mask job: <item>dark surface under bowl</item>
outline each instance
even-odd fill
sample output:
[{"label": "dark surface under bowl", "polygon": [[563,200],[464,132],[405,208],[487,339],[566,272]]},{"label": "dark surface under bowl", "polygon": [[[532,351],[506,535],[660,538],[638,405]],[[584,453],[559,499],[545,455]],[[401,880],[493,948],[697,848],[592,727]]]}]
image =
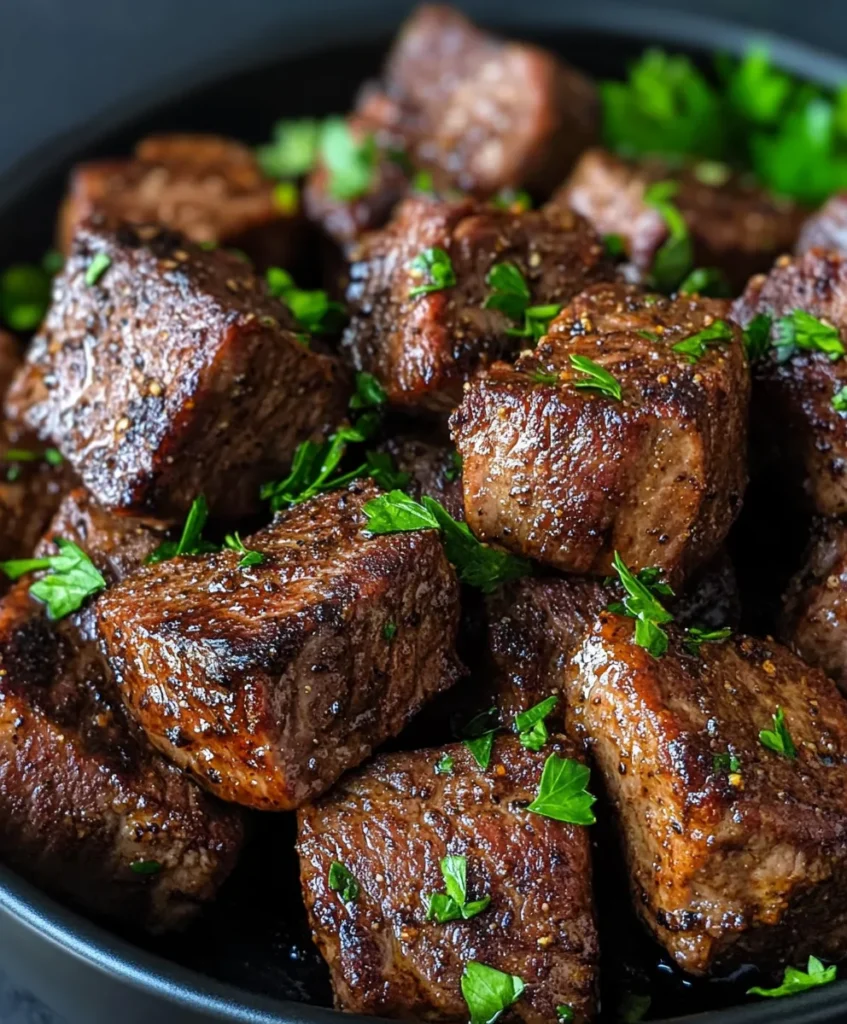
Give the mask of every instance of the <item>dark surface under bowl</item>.
[{"label": "dark surface under bowl", "polygon": [[[292,815],[257,818],[250,848],[218,900],[187,933],[155,941],[130,934],[118,937],[53,902],[3,867],[0,873],[0,1020],[11,1024],[177,1022],[200,1020],[322,1022],[339,1019],[329,1009],[327,973],[310,942],[298,890]],[[301,10],[285,40],[264,40],[235,56],[229,68],[198,66],[185,82],[163,82],[153,73],[149,93],[35,155],[0,181],[0,264],[38,257],[48,247],[68,167],[79,158],[125,152],[146,130],[213,130],[255,141],[264,140],[273,121],[284,116],[328,113],[346,109],[360,81],[375,73],[403,7],[387,1],[363,3],[363,18],[343,14],[325,25],[318,8],[306,19]],[[625,888],[611,871],[605,874],[602,859],[598,866],[601,918],[607,940],[604,952],[604,1019],[615,1020],[614,1006],[626,991],[654,993],[652,1020],[717,1009],[693,1019],[728,1024],[780,1021],[809,1024],[847,1020],[847,981],[779,1002],[745,1003],[743,991],[751,982],[749,973],[733,981],[692,984],[675,970],[631,919]],[[617,76],[648,41],[703,54],[717,50],[740,52],[751,40],[750,34],[725,24],[664,11],[651,13],[635,5],[593,3],[576,12],[539,0],[522,0],[520,7],[498,2],[464,4],[481,22],[539,41],[596,76]],[[768,39],[775,61],[813,80],[833,84],[847,79],[847,62],[778,39]],[[594,841],[603,848],[610,840],[598,830]]]}]

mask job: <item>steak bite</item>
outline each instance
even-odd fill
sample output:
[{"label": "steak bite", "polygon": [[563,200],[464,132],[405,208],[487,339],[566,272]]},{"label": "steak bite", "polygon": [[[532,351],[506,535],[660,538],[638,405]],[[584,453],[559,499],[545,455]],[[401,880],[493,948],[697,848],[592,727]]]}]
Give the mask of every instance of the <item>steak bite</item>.
[{"label": "steak bite", "polygon": [[[810,955],[838,958],[847,945],[847,702],[828,679],[774,642],[741,637],[722,643],[702,643],[698,656],[688,652],[684,635],[671,625],[669,651],[658,660],[633,642],[633,620],[605,613],[572,658],[566,681],[569,729],[586,741],[612,804],[629,869],[633,899],[640,916],[680,966],[693,974],[726,970],[751,961],[763,968],[804,961]],[[762,731],[779,732],[773,718],[781,708],[789,738],[782,754],[761,741]]]},{"label": "steak bite", "polygon": [[139,570],[98,601],[98,617],[106,652],[130,709],[155,745],[220,797],[262,809],[290,809],[324,791],[345,771],[359,764],[376,746],[398,733],[428,699],[452,685],[460,671],[454,648],[459,614],[458,585],[436,532],[368,536],[362,505],[379,493],[373,484],[323,495],[288,512],[244,542],[265,557],[261,564],[240,569],[238,552],[182,558]]},{"label": "steak bite", "polygon": [[589,220],[600,235],[619,235],[633,268],[642,277],[649,274],[658,250],[669,239],[669,228],[659,210],[644,201],[648,188],[660,181],[674,181],[678,188],[671,200],[683,216],[692,240],[694,266],[719,267],[726,275],[736,295],[752,274],[768,269],[776,257],[794,246],[805,212],[791,202],[771,196],[745,176],[737,174],[724,165],[701,161],[676,171],[658,159],[630,161],[598,148],[584,153],[568,180],[554,196],[553,203],[564,203]]},{"label": "steak bite", "polygon": [[275,197],[275,184],[263,175],[251,150],[237,141],[213,135],[173,134],[147,137],[137,145],[133,158],[94,161],[78,165],[72,173],[69,193],[61,211],[58,240],[63,251],[69,252],[76,229],[94,214],[102,214],[111,220],[140,224],[157,223],[183,234],[193,242],[236,247],[262,267],[274,264],[290,267],[295,257],[301,231],[297,210],[284,207]]},{"label": "steak bite", "polygon": [[[524,307],[562,305],[589,284],[610,278],[612,271],[599,241],[585,221],[565,209],[515,213],[490,207],[469,199],[450,201],[419,197],[405,200],[385,230],[368,234],[354,252],[347,298],[351,319],[341,342],[357,369],[374,373],[396,406],[421,406],[436,411],[447,411],[459,401],[463,381],[491,360],[514,354],[528,337],[521,334],[524,320],[486,303],[494,289],[487,279],[494,265],[510,264],[519,271],[526,291]],[[419,265],[433,250],[445,268],[447,281],[435,291],[438,281]]]},{"label": "steak bite", "polygon": [[[23,579],[0,603],[0,853],[5,861],[41,887],[91,913],[157,931],[183,926],[215,893],[235,863],[242,840],[241,820],[236,811],[214,801],[156,752],[126,714],[119,693],[97,648],[92,605],[55,622],[28,593],[31,580]],[[84,548],[109,583],[142,561],[160,541],[161,530],[126,517],[117,519],[98,509],[83,490],[69,494],[50,526],[48,537],[60,536]],[[37,550],[40,557],[56,553],[52,542],[45,537]]]},{"label": "steak bite", "polygon": [[[771,465],[781,478],[801,484],[814,508],[824,516],[847,514],[847,418],[833,407],[833,398],[847,383],[847,357],[836,358],[814,348],[798,349],[787,359],[774,345],[753,365],[754,381],[751,426],[754,453],[766,465]],[[843,342],[847,337],[847,257],[814,249],[797,258],[781,257],[768,275],[754,277],[741,297],[733,305],[732,317],[745,328],[759,313],[778,319],[800,310],[836,328]],[[771,338],[776,338],[779,327],[774,323]]]},{"label": "steak bite", "polygon": [[815,247],[847,256],[847,191],[835,194],[804,222],[795,250],[798,255],[802,255]]},{"label": "steak bite", "polygon": [[77,233],[72,253],[55,286],[53,305],[7,398],[7,412],[56,444],[101,505],[128,512],[179,516],[202,490],[216,513],[235,516],[250,511],[257,504],[259,484],[287,466],[298,442],[321,433],[340,418],[344,407],[344,375],[334,358],[313,352],[298,339],[285,306],[265,293],[264,285],[240,259],[221,250],[208,252],[157,226],[111,226],[90,222]]},{"label": "steak bite", "polygon": [[[722,300],[644,295],[628,284],[602,284],[586,290],[561,312],[535,350],[522,353],[514,367],[499,362],[471,382],[451,420],[452,435],[463,460],[465,518],[476,535],[564,571],[608,575],[614,550],[633,571],[657,566],[674,587],[717,552],[739,508],[746,480],[746,425],[750,375],[739,329],[724,319],[729,307]],[[622,397],[591,387],[591,379],[571,363],[574,357],[586,357],[614,376]]]},{"label": "steak bite", "polygon": [[[536,797],[546,753],[525,750],[510,736],[496,740],[489,770],[482,772],[464,745],[386,755],[344,778],[324,799],[300,808],[298,845],[303,890],[315,941],[329,966],[338,1007],[349,1012],[406,1019],[465,1021],[469,1015],[459,985],[465,964],[472,960],[522,978],[527,990],[503,1019],[531,1022],[555,1021],[557,1005],[569,1005],[580,1024],[593,1017],[599,952],[593,910],[588,829],[527,812],[525,805]],[[444,923],[426,919],[429,894],[445,891],[439,863],[446,856],[466,858],[468,901],[490,897],[490,904],[474,917]],[[332,862],[340,862],[360,886],[356,900],[346,902],[330,883]],[[453,759],[452,772],[438,775],[435,768],[446,755]]]}]

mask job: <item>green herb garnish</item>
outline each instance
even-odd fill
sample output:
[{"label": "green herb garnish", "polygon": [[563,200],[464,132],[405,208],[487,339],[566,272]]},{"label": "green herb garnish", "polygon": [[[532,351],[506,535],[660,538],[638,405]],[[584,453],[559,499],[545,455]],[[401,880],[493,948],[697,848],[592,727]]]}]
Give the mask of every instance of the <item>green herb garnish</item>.
[{"label": "green herb garnish", "polygon": [[644,648],[655,658],[659,658],[666,652],[668,644],[667,633],[660,627],[674,619],[655,595],[655,589],[651,589],[651,585],[631,573],[616,551],[614,555],[614,568],[627,595],[622,603],[609,609],[636,618],[635,643]]},{"label": "green herb garnish", "polygon": [[497,309],[514,322],[523,322],[523,327],[506,329],[508,335],[520,337],[529,337],[538,340],[545,334],[550,322],[561,310],[561,304],[530,305],[531,293],[525,278],[517,266],[509,262],[501,262],[493,265],[486,276],[486,282],[492,290],[483,303],[483,308]]},{"label": "green herb garnish", "polygon": [[678,294],[692,294],[713,297],[729,297],[733,292],[723,271],[718,268],[694,268],[678,286]]},{"label": "green herb garnish", "polygon": [[696,364],[706,353],[709,346],[717,345],[732,338],[732,330],[729,324],[723,320],[716,320],[713,324],[698,332],[687,337],[671,346],[673,351],[686,356],[690,364]]},{"label": "green herb garnish", "polygon": [[611,233],[603,236],[604,247],[607,255],[614,260],[626,256],[626,246],[623,237],[619,234],[615,233]]},{"label": "green herb garnish", "polygon": [[326,118],[321,130],[319,146],[320,154],[329,176],[329,192],[333,198],[341,200],[353,200],[367,193],[371,187],[377,165],[378,154],[375,139],[369,134],[360,139],[356,138],[345,120],[340,117]]},{"label": "green herb garnish", "polygon": [[[560,376],[556,373],[539,370],[532,370],[527,374],[534,383],[546,385],[555,385],[560,383]],[[582,386],[586,386],[586,382],[583,382]]]},{"label": "green herb garnish", "polygon": [[528,192],[524,190],[517,190],[511,187],[507,187],[500,190],[490,201],[495,207],[509,211],[514,213],[525,212],[532,209],[532,200]]},{"label": "green herb garnish", "polygon": [[21,464],[26,464],[42,461],[53,467],[60,465],[64,461],[61,454],[56,448],[47,448],[41,452],[28,449],[16,448],[9,448],[0,455],[0,461],[8,465],[6,476],[7,482],[14,482],[19,478],[21,470]]},{"label": "green herb garnish", "polygon": [[449,254],[442,248],[438,247],[426,248],[411,261],[409,268],[418,277],[422,279],[428,279],[428,283],[419,285],[410,289],[408,293],[409,298],[442,290],[455,285],[457,281]]},{"label": "green herb garnish", "polygon": [[741,763],[738,757],[734,754],[730,752],[724,753],[713,755],[713,769],[716,773],[721,772],[728,774],[734,774],[739,772],[741,768]]},{"label": "green herb garnish", "polygon": [[847,386],[843,386],[834,395],[831,403],[834,410],[838,412],[847,412]]},{"label": "green herb garnish", "polygon": [[179,541],[164,540],[147,558],[145,564],[156,564],[178,556],[211,553],[219,550],[218,546],[203,539],[202,535],[209,514],[208,505],[204,495],[200,495],[193,502],[186,519]]},{"label": "green herb garnish", "polygon": [[299,177],[306,174],[313,169],[318,155],[321,133],[321,124],[317,119],[305,118],[306,119],[278,121],[272,129],[272,141],[256,149],[256,157],[263,172],[269,177],[282,179]]},{"label": "green herb garnish", "polygon": [[562,1004],[556,1005],[556,1012],[558,1024],[572,1024],[575,1018],[575,1013],[573,1009],[570,1005]]},{"label": "green herb garnish", "polygon": [[807,972],[790,966],[785,968],[782,984],[775,988],[767,989],[756,986],[747,990],[747,995],[757,995],[769,998],[777,998],[798,993],[834,981],[836,977],[837,969],[835,965],[824,967],[823,963],[816,957],[810,955],[807,965]]},{"label": "green herb garnish", "polygon": [[845,348],[838,329],[799,309],[795,309],[792,313],[777,319],[773,324],[774,344],[777,361],[781,363],[786,361],[799,350],[825,353],[833,362],[845,354]]},{"label": "green herb garnish", "polygon": [[341,863],[337,861],[332,861],[328,872],[328,885],[331,890],[339,893],[343,902],[347,903],[354,902],[360,894],[360,885],[350,871]]},{"label": "green herb garnish", "polygon": [[339,471],[340,464],[346,453],[348,443],[363,443],[369,436],[357,426],[342,425],[323,443],[309,441],[303,442],[296,448],[290,474],[283,481],[265,483],[261,488],[260,497],[264,500],[269,500],[273,512],[302,503],[321,493],[340,488],[363,474],[367,468],[366,464],[361,464],[352,470],[343,472]]},{"label": "green herb garnish", "polygon": [[463,464],[462,456],[457,451],[452,451],[450,457],[450,465],[445,469],[444,474],[445,479],[449,482],[455,482],[461,475]]},{"label": "green herb garnish", "polygon": [[237,531],[225,536],[224,543],[225,547],[231,550],[241,553],[242,557],[238,564],[239,568],[245,568],[261,564],[265,561],[265,556],[258,551],[247,549],[240,537]]},{"label": "green herb garnish", "polygon": [[8,267],[0,276],[0,320],[13,331],[26,332],[33,331],[42,321],[50,303],[52,278],[61,269],[63,260],[61,254],[49,251],[42,260],[41,265],[19,264]]},{"label": "green herb garnish", "polygon": [[777,706],[776,712],[773,716],[773,729],[764,729],[759,732],[759,739],[762,745],[774,752],[789,759],[796,759],[797,751],[786,723],[784,710],[781,706]]},{"label": "green herb garnish", "polygon": [[161,872],[163,865],[159,862],[155,860],[137,860],[130,863],[130,869],[135,873],[141,875],[154,875]]},{"label": "green herb garnish", "polygon": [[110,266],[112,261],[109,255],[102,251],[95,254],[88,266],[84,276],[85,284],[90,287],[96,284]]},{"label": "green herb garnish", "polygon": [[551,754],[545,763],[536,798],[528,806],[527,811],[572,824],[588,826],[594,824],[596,820],[591,808],[597,799],[585,789],[590,777],[590,770],[578,761]]},{"label": "green herb garnish", "polygon": [[470,1013],[470,1024],[493,1024],[505,1010],[519,1000],[525,989],[525,985],[521,978],[498,970],[475,961],[469,961],[465,966],[461,979],[461,990]]},{"label": "green herb garnish", "polygon": [[382,632],[383,637],[390,645],[397,633],[398,629],[397,625],[393,621],[389,621],[384,624]]},{"label": "green herb garnish", "polygon": [[444,754],[435,765],[435,772],[437,775],[448,774],[452,773],[454,766],[454,760],[452,756]]},{"label": "green herb garnish", "polygon": [[515,721],[515,728],[518,733],[519,742],[530,750],[539,751],[549,739],[549,734],[544,720],[552,713],[558,702],[558,697],[554,695],[538,703],[528,710],[517,715]]},{"label": "green herb garnish", "polygon": [[644,203],[660,214],[668,230],[668,238],[664,241],[655,254],[651,271],[651,279],[655,287],[662,291],[670,292],[675,289],[690,271],[693,261],[693,248],[687,224],[679,209],[672,201],[679,189],[678,183],[673,181],[660,181],[649,186],[644,192]]},{"label": "green herb garnish", "polygon": [[759,360],[766,355],[770,345],[770,338],[773,321],[769,315],[760,312],[754,317],[743,331],[743,337],[748,359],[751,363]]},{"label": "green herb garnish", "polygon": [[367,451],[366,456],[366,472],[381,488],[387,491],[405,488],[411,479],[411,474],[398,469],[391,455],[385,452],[377,451]]},{"label": "green herb garnish", "polygon": [[349,402],[349,407],[353,410],[360,410],[378,408],[382,407],[387,401],[387,394],[379,382],[372,374],[365,372],[357,372],[355,378],[355,391]]},{"label": "green herb garnish", "polygon": [[576,380],[572,382],[575,388],[597,391],[619,401],[623,398],[620,384],[617,379],[600,365],[589,358],[578,354],[571,353],[568,357],[573,368],[583,374],[585,379]]},{"label": "green herb garnish", "polygon": [[499,727],[496,708],[492,707],[477,715],[468,722],[463,731],[463,743],[470,751],[479,767],[486,771],[489,766],[493,748],[494,739]]},{"label": "green herb garnish", "polygon": [[297,287],[291,275],[284,269],[277,267],[269,267],[265,275],[269,293],[283,302],[290,310],[299,327],[310,334],[329,334],[338,332],[344,324],[346,317],[345,307],[340,303],[329,299],[328,294],[322,290],[304,290]]},{"label": "green herb garnish", "polygon": [[30,586],[29,594],[46,605],[49,619],[58,620],[79,609],[85,600],[105,588],[106,581],[85,552],[75,544],[60,537],[55,537],[54,542],[59,551],[58,555],[39,558],[12,560],[0,563],[0,568],[10,580],[15,580],[28,573],[47,570],[48,574]]},{"label": "green herb garnish", "polygon": [[726,627],[713,630],[706,630],[695,627],[690,627],[686,632],[685,638],[683,642],[686,649],[695,656],[699,655],[700,647],[705,643],[720,643],[727,639],[732,635],[732,631],[730,627]]},{"label": "green herb garnish", "polygon": [[491,902],[491,896],[485,896],[478,900],[467,902],[467,857],[454,855],[442,858],[440,862],[440,870],[445,883],[446,893],[431,893],[428,899],[427,920],[434,919],[440,923],[445,923],[454,920],[468,920],[485,910]]}]

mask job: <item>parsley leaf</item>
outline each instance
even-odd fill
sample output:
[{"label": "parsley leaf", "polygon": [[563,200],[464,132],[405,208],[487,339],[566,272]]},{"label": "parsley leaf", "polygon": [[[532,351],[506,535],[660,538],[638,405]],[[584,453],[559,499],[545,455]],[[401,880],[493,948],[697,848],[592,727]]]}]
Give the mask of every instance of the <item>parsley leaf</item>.
[{"label": "parsley leaf", "polygon": [[747,990],[747,995],[757,995],[770,998],[777,998],[802,992],[814,987],[830,983],[836,979],[837,968],[834,964],[825,968],[821,961],[814,956],[810,956],[807,965],[807,972],[790,966],[785,968],[782,984],[775,988],[767,989],[756,986]]},{"label": "parsley leaf", "polygon": [[525,985],[521,978],[498,970],[475,961],[469,961],[465,966],[461,979],[461,989],[470,1013],[470,1024],[493,1024],[505,1010],[519,1000],[525,989]]},{"label": "parsley leaf", "polygon": [[290,310],[299,327],[311,334],[331,334],[340,330],[346,319],[345,307],[340,303],[329,299],[328,294],[322,290],[304,290],[297,287],[291,275],[284,269],[277,267],[269,267],[266,273],[266,281],[269,293],[283,302]]},{"label": "parsley leaf", "polygon": [[518,732],[518,739],[523,746],[535,751],[540,750],[550,737],[544,720],[555,708],[558,702],[558,697],[553,695],[516,716],[515,721],[515,728]]},{"label": "parsley leaf", "polygon": [[348,442],[361,443],[368,439],[366,435],[357,425],[343,425],[323,443],[309,441],[303,442],[296,449],[289,475],[283,480],[262,485],[259,496],[264,500],[269,500],[273,512],[304,502],[321,493],[339,488],[363,474],[367,467],[363,464],[350,471],[338,472],[339,466],[347,450]]},{"label": "parsley leaf", "polygon": [[610,610],[636,618],[635,643],[644,648],[655,658],[661,657],[668,648],[668,636],[661,626],[673,620],[673,616],[668,612],[657,598],[650,585],[631,573],[616,551],[614,555],[614,568],[627,594],[622,604],[613,606]]},{"label": "parsley leaf", "polygon": [[770,316],[760,312],[754,317],[743,331],[743,337],[748,359],[751,363],[757,361],[765,356],[770,344],[770,336],[773,322]]},{"label": "parsley leaf", "polygon": [[678,294],[691,294],[714,297],[728,297],[732,294],[732,290],[724,272],[718,268],[704,268],[700,267],[691,271],[678,286]]},{"label": "parsley leaf", "polygon": [[333,198],[341,200],[353,200],[367,193],[373,181],[378,156],[375,138],[369,134],[360,140],[356,138],[345,120],[340,117],[330,117],[325,120],[321,130],[319,146],[320,154],[329,174],[329,192]]},{"label": "parsley leaf", "polygon": [[[560,376],[556,373],[539,370],[533,370],[528,372],[529,378],[535,383],[547,385],[555,385],[560,383]],[[586,386],[587,382],[582,382],[582,386]]]},{"label": "parsley leaf", "polygon": [[835,361],[845,354],[845,348],[838,329],[814,317],[800,309],[796,309],[791,313],[777,319],[774,324],[774,345],[777,361],[781,363],[786,361],[799,350],[821,352],[829,356],[831,361]]},{"label": "parsley leaf", "polygon": [[59,551],[58,555],[39,558],[12,560],[0,563],[0,568],[10,580],[16,580],[27,573],[46,570],[48,574],[31,585],[29,589],[30,596],[46,604],[49,618],[58,620],[79,609],[87,598],[105,588],[106,582],[86,553],[75,544],[57,536],[54,541]]},{"label": "parsley leaf", "polygon": [[393,640],[397,633],[398,629],[397,625],[392,621],[387,621],[383,627],[382,634],[384,639],[390,644]]},{"label": "parsley leaf", "polygon": [[8,267],[0,276],[0,321],[14,331],[25,332],[34,331],[41,322],[50,304],[52,278],[62,267],[62,257],[57,253],[49,252],[44,257],[40,265],[18,264]]},{"label": "parsley leaf", "polygon": [[298,212],[300,200],[299,191],[295,182],[285,181],[281,181],[276,184],[272,193],[273,206],[281,213],[285,215],[292,216]]},{"label": "parsley leaf", "polygon": [[355,378],[356,389],[349,403],[350,408],[354,410],[378,408],[382,407],[387,401],[387,394],[379,382],[372,374],[365,372],[357,372]]},{"label": "parsley leaf", "polygon": [[420,295],[443,290],[456,284],[457,280],[449,254],[441,247],[432,247],[423,250],[410,262],[409,268],[419,279],[428,279],[428,283],[419,285],[410,289],[408,293],[409,299]]},{"label": "parsley leaf", "polygon": [[587,791],[586,786],[590,778],[590,771],[586,766],[575,760],[551,754],[545,762],[536,798],[526,808],[531,812],[565,822],[578,825],[592,825],[596,820],[591,808],[597,799]]},{"label": "parsley leaf", "polygon": [[0,454],[0,461],[8,465],[6,476],[7,482],[14,482],[19,478],[21,471],[21,464],[26,464],[43,461],[54,468],[64,462],[61,454],[56,448],[46,448],[42,452],[19,448],[9,448]]},{"label": "parsley leaf", "polygon": [[163,867],[161,863],[155,860],[142,860],[133,861],[130,865],[130,869],[136,874],[143,875],[154,875],[160,873]]},{"label": "parsley leaf", "polygon": [[739,772],[741,768],[741,763],[738,757],[734,754],[730,752],[724,753],[713,755],[713,769],[716,773],[721,772],[734,774]]},{"label": "parsley leaf", "polygon": [[164,540],[147,558],[145,564],[156,564],[181,555],[196,555],[218,551],[218,546],[202,539],[202,533],[209,515],[208,505],[204,495],[199,495],[193,502],[186,519],[179,541]]},{"label": "parsley leaf", "polygon": [[773,67],[766,48],[754,45],[736,66],[728,69],[726,88],[727,98],[732,108],[745,120],[761,125],[773,125],[777,123],[793,90],[793,82],[791,77]]},{"label": "parsley leaf", "polygon": [[689,363],[696,364],[706,353],[708,347],[719,344],[732,338],[732,330],[729,324],[723,320],[716,320],[712,325],[672,345],[672,350],[687,357]]},{"label": "parsley leaf", "polygon": [[258,551],[247,549],[242,541],[237,531],[232,534],[226,534],[224,541],[225,548],[241,553],[243,557],[238,562],[239,569],[261,564],[265,561],[265,556]]},{"label": "parsley leaf", "polygon": [[479,767],[486,771],[490,763],[495,735],[499,728],[499,723],[496,716],[498,711],[494,706],[477,715],[468,722],[463,731],[463,743],[470,751]]},{"label": "parsley leaf", "polygon": [[550,322],[561,310],[561,304],[530,305],[531,293],[528,284],[517,266],[509,262],[501,262],[493,265],[486,276],[486,282],[492,290],[483,303],[483,308],[497,309],[514,322],[524,321],[521,328],[509,328],[506,334],[519,337],[531,337],[537,341],[545,334]]},{"label": "parsley leaf", "polygon": [[686,632],[686,636],[683,642],[686,649],[695,656],[699,655],[701,645],[704,643],[719,643],[727,639],[732,635],[732,631],[730,627],[725,627],[713,630],[704,630],[697,627],[690,627]]},{"label": "parsley leaf", "polygon": [[440,530],[447,557],[457,570],[461,581],[489,593],[501,583],[528,574],[531,570],[530,564],[525,560],[484,544],[473,535],[466,523],[455,520],[440,503],[425,495],[420,503],[397,489],[366,502],[363,510],[368,520],[367,530],[374,534],[405,532],[435,528]]},{"label": "parsley leaf", "polygon": [[847,386],[843,386],[834,395],[831,403],[834,410],[838,412],[847,412]]},{"label": "parsley leaf", "polygon": [[454,760],[452,756],[444,754],[435,765],[435,774],[439,775],[452,773],[454,766]]},{"label": "parsley leaf", "polygon": [[328,876],[328,885],[331,890],[339,893],[343,902],[347,903],[354,902],[360,894],[360,885],[350,871],[341,863],[333,860],[330,865]]},{"label": "parsley leaf", "polygon": [[660,181],[649,186],[644,192],[644,203],[660,214],[668,230],[668,237],[656,252],[651,270],[651,279],[655,287],[663,291],[671,291],[689,274],[693,261],[693,249],[687,223],[676,205],[671,201],[678,191],[679,187],[678,183],[673,181]]},{"label": "parsley leaf", "polygon": [[572,382],[574,387],[581,389],[587,389],[597,391],[619,401],[623,398],[620,384],[615,377],[600,365],[589,358],[578,354],[570,353],[569,359],[573,368],[583,374],[587,379],[576,380]]},{"label": "parsley leaf", "polygon": [[623,237],[619,234],[615,233],[611,233],[603,236],[603,242],[606,253],[610,258],[617,259],[626,255],[626,246]]},{"label": "parsley leaf", "polygon": [[87,268],[84,276],[85,284],[90,287],[96,284],[111,265],[111,258],[107,253],[100,251],[95,254],[92,259]]},{"label": "parsley leaf", "polygon": [[764,729],[759,732],[759,739],[762,745],[774,752],[789,759],[796,759],[797,752],[785,720],[785,714],[782,706],[777,706],[776,712],[773,716],[773,730]]},{"label": "parsley leaf", "polygon": [[277,122],[272,129],[272,142],[257,148],[256,157],[262,170],[268,177],[281,179],[294,178],[307,174],[314,166],[317,158],[322,126],[318,120],[310,118],[295,120],[285,120]]},{"label": "parsley leaf", "polygon": [[440,862],[440,870],[445,883],[446,893],[431,893],[428,901],[427,920],[435,919],[440,923],[462,919],[467,920],[484,911],[490,905],[491,897],[487,895],[476,901],[467,902],[467,857],[455,855],[442,858]]},{"label": "parsley leaf", "polygon": [[431,172],[426,170],[419,170],[414,174],[411,185],[413,191],[429,195],[433,195],[436,193],[433,176]]},{"label": "parsley leaf", "polygon": [[385,452],[377,451],[367,451],[366,456],[366,466],[367,474],[382,488],[387,491],[405,488],[411,479],[411,474],[398,470],[391,455]]},{"label": "parsley leaf", "polygon": [[572,1024],[575,1018],[575,1012],[571,1006],[566,1004],[560,1004],[556,1006],[556,1012],[558,1024]]}]

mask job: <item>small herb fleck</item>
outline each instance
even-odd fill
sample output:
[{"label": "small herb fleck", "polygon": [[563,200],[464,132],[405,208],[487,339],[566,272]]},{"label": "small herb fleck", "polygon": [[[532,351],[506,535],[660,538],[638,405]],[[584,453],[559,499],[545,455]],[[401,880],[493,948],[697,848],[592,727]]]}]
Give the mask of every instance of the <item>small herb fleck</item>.
[{"label": "small herb fleck", "polygon": [[759,739],[763,746],[776,753],[789,759],[796,759],[797,752],[786,723],[784,709],[779,705],[773,717],[773,729],[764,729],[759,732]]},{"label": "small herb fleck", "polygon": [[258,551],[247,549],[240,537],[237,531],[225,536],[224,543],[226,548],[241,553],[242,557],[238,564],[239,568],[245,568],[261,564],[265,561],[265,556]]},{"label": "small herb fleck", "polygon": [[85,284],[90,287],[95,285],[100,279],[110,266],[112,261],[108,254],[101,252],[96,253],[86,269],[84,277]]},{"label": "small herb fleck", "polygon": [[392,642],[397,633],[398,629],[397,625],[392,620],[385,623],[382,631],[383,637],[388,643]]},{"label": "small herb fleck", "polygon": [[360,894],[360,885],[350,871],[341,863],[337,861],[332,861],[328,872],[328,885],[331,890],[339,893],[343,902],[347,903],[354,902]]},{"label": "small herb fleck", "polygon": [[428,283],[419,285],[410,289],[408,294],[409,298],[442,290],[455,285],[457,280],[449,254],[441,247],[431,247],[424,250],[416,256],[409,266],[416,276],[422,279],[428,278]]},{"label": "small herb fleck", "polygon": [[623,398],[620,384],[614,376],[597,363],[589,358],[575,353],[570,353],[569,359],[573,368],[584,375],[584,379],[574,380],[573,386],[580,389],[593,390],[619,401]]}]

